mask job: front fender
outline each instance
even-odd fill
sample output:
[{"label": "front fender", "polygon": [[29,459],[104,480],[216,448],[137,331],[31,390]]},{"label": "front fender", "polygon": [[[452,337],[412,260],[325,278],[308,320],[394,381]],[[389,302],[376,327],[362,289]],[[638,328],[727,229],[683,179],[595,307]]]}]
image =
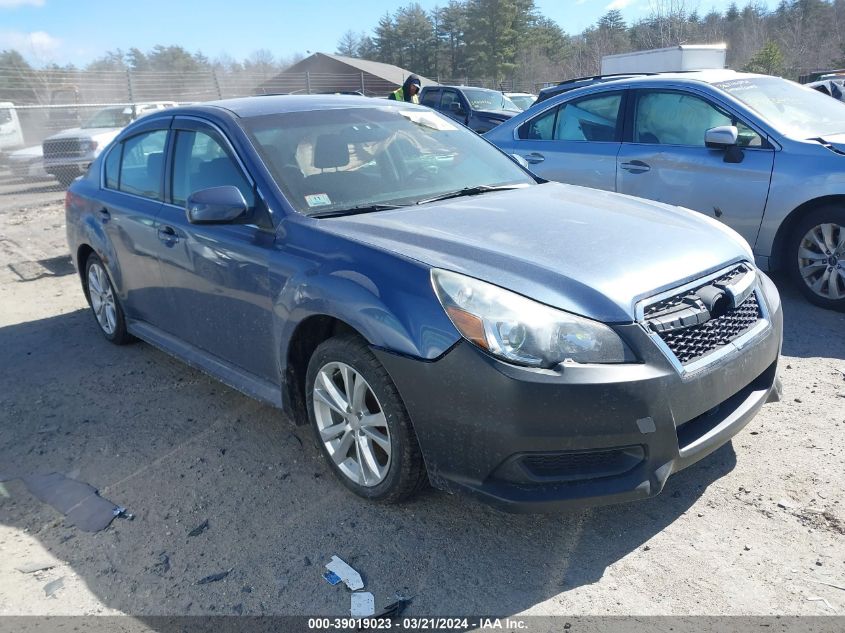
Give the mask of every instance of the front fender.
[{"label": "front fender", "polygon": [[[428,268],[381,254],[370,254],[367,266],[341,266],[331,269],[327,266],[318,271],[309,270],[291,277],[281,290],[275,308],[280,326],[278,337],[281,351],[287,350],[297,327],[309,317],[326,316],[340,320],[356,330],[372,345],[391,352],[422,359],[436,359],[456,343],[460,336],[446,315],[433,292]],[[282,353],[280,366],[284,375],[286,353]],[[376,260],[393,259],[390,263]]]}]

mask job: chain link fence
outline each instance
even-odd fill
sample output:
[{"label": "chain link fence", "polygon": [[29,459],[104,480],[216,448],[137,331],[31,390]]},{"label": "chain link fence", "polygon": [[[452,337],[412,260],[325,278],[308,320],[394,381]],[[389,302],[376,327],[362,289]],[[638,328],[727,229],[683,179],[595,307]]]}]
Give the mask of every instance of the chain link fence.
[{"label": "chain link fence", "polygon": [[[395,84],[364,72],[352,72],[344,74],[227,71],[223,70],[200,70],[185,72],[134,71],[130,70],[102,71],[49,69],[45,70],[26,70],[0,67],[0,179],[52,179],[43,169],[41,146],[45,139],[62,131],[88,124],[106,108],[124,110],[126,117],[121,126],[145,108],[144,104],[173,105],[266,94],[314,94],[351,93],[384,98],[395,89]],[[440,84],[476,86],[511,92],[536,92],[544,85],[514,80],[500,81],[467,77],[437,78]]]}]

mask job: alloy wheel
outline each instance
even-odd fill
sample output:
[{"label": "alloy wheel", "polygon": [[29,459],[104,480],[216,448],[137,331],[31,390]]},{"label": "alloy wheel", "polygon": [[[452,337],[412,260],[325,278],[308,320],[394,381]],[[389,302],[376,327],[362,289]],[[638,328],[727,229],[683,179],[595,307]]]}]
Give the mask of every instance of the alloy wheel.
[{"label": "alloy wheel", "polygon": [[112,287],[104,268],[96,262],[91,264],[88,270],[88,289],[91,305],[99,325],[106,334],[110,336],[115,333],[117,325],[116,303]]},{"label": "alloy wheel", "polygon": [[318,371],[313,390],[313,407],[320,438],[330,457],[344,475],[357,484],[367,487],[376,486],[384,480],[389,470],[391,461],[391,437],[384,411],[372,389],[363,376],[351,366],[341,362],[329,362]]},{"label": "alloy wheel", "polygon": [[800,241],[798,253],[798,264],[800,273],[807,286],[817,295],[826,299],[835,300],[845,298],[845,226],[835,223],[824,223],[815,226],[808,231]]}]

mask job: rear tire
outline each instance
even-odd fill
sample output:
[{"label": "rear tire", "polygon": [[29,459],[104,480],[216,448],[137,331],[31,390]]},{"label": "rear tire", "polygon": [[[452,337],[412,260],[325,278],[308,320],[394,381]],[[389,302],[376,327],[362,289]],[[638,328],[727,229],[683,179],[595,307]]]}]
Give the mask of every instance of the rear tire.
[{"label": "rear tire", "polygon": [[355,494],[369,500],[387,504],[401,502],[413,496],[426,484],[427,477],[419,445],[403,402],[392,380],[364,341],[355,335],[329,339],[318,346],[309,362],[306,379],[306,397],[309,419],[324,457],[338,479]]},{"label": "rear tire", "polygon": [[845,311],[845,208],[829,205],[814,210],[803,217],[794,228],[787,245],[786,258],[788,270],[796,285],[809,301],[824,308],[841,311]]},{"label": "rear tire", "polygon": [[87,298],[99,330],[107,340],[117,345],[124,345],[132,342],[136,339],[129,334],[126,328],[125,316],[105,266],[100,258],[95,254],[91,253],[85,263],[85,282],[84,286]]}]

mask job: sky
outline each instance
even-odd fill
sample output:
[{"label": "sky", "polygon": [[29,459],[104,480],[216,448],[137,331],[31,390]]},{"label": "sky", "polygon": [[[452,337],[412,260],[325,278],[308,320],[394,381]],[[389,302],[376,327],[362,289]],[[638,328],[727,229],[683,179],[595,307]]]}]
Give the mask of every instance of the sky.
[{"label": "sky", "polygon": [[[145,0],[125,2],[97,0],[0,0],[0,49],[16,49],[34,66],[52,63],[82,66],[111,50],[137,48],[146,52],[156,45],[179,45],[192,52],[201,52],[212,60],[225,55],[241,61],[257,50],[266,49],[278,57],[287,58],[296,53],[335,52],[340,37],[348,30],[371,33],[381,16],[408,4],[411,0],[388,2],[376,0],[277,0],[273,4],[260,0],[203,0],[199,2],[172,0]],[[534,0],[542,15],[555,20],[568,34],[578,33],[597,21],[609,9],[620,9],[629,24],[650,14],[652,0]],[[712,9],[723,11],[731,0],[686,0],[686,5],[704,15]],[[427,10],[447,4],[448,0],[417,0]],[[777,0],[769,0],[763,3],[772,8]]]}]

